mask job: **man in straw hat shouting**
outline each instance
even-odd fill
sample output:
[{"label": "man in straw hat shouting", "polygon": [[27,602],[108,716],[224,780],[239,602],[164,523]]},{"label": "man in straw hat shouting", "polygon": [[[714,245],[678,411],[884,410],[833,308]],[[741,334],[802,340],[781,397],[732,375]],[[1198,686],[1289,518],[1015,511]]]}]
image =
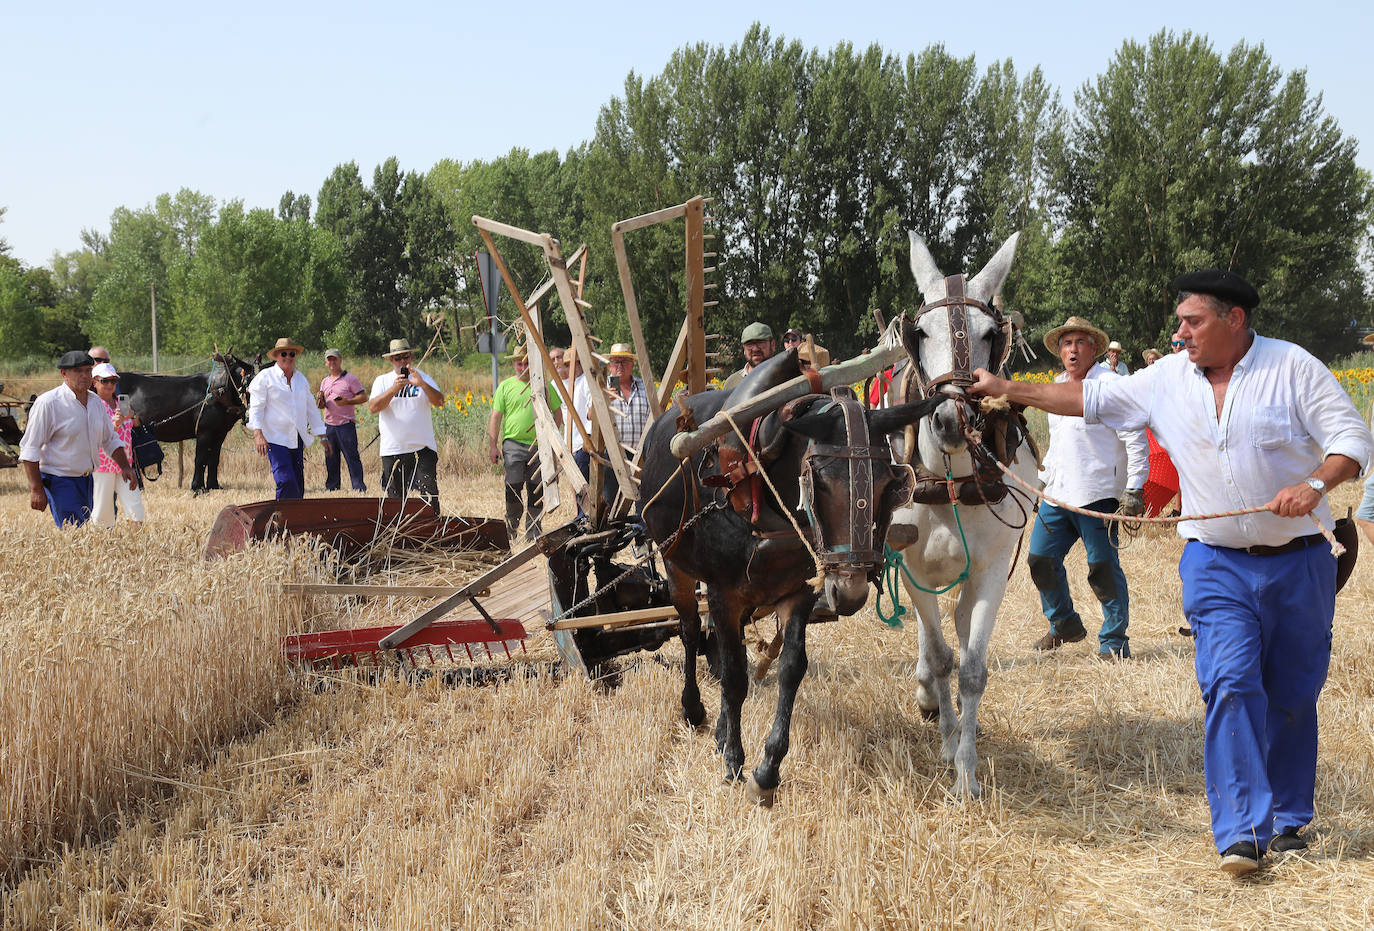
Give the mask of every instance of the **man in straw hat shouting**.
[{"label": "man in straw hat shouting", "polygon": [[432,409],[444,406],[444,396],[434,379],[413,365],[414,352],[406,338],[390,340],[388,352],[382,355],[391,363],[392,371],[377,376],[371,387],[367,409],[378,415],[382,472],[380,480],[387,497],[404,498],[414,491],[438,514],[440,509],[437,481],[437,447],[432,418]]},{"label": "man in straw hat shouting", "polygon": [[[522,343],[507,357],[514,365],[516,374],[503,380],[494,394],[488,428],[490,461],[503,463],[505,486],[505,519],[510,540],[516,539],[522,512],[525,516],[526,540],[532,540],[542,532],[543,495],[540,475],[527,352]],[[547,400],[556,422],[561,425],[560,397],[551,382],[545,386]],[[520,499],[523,488],[525,500]]]},{"label": "man in straw hat shouting", "polygon": [[1309,841],[1298,832],[1313,818],[1318,738],[1316,704],[1329,667],[1337,578],[1337,562],[1311,518],[1329,531],[1334,523],[1325,499],[1328,489],[1355,476],[1374,457],[1374,438],[1328,367],[1297,345],[1255,334],[1250,321],[1260,295],[1234,272],[1212,269],[1180,275],[1172,284],[1178,295],[1175,338],[1185,349],[1123,379],[1087,379],[1042,386],[1008,381],[980,369],[972,393],[994,396],[1121,429],[1150,428],[1178,468],[1184,511],[1201,515],[1260,507],[1259,513],[1181,522],[1178,531],[1187,541],[1180,564],[1184,612],[1196,636],[1196,673],[1205,704],[1204,774],[1214,839],[1224,873],[1237,876],[1256,871],[1264,854],[1303,849]]},{"label": "man in straw hat shouting", "polygon": [[[1031,536],[1027,564],[1050,630],[1032,646],[1045,652],[1086,638],[1086,630],[1072,600],[1064,567],[1065,556],[1079,539],[1086,550],[1089,586],[1101,605],[1103,618],[1098,641],[1098,658],[1129,658],[1129,597],[1126,579],[1118,561],[1118,525],[1046,502],[1040,503]],[[1046,494],[1069,505],[1105,513],[1115,512],[1125,496],[1123,511],[1137,516],[1144,511],[1143,489],[1148,472],[1148,446],[1143,430],[1117,431],[1100,424],[1086,424],[1083,418],[1049,414],[1050,441],[1041,472]],[[1060,357],[1063,370],[1056,378],[1057,383],[1120,379],[1119,375],[1094,362],[1106,341],[1106,334],[1082,318],[1071,316],[1065,323],[1050,330],[1044,338],[1045,347]]]},{"label": "man in straw hat shouting", "polygon": [[[296,371],[296,358],[304,349],[289,338],[279,338],[268,354],[275,364],[259,372],[249,385],[250,398],[247,426],[253,433],[256,452],[268,458],[276,489],[275,499],[298,499],[304,496],[303,450],[314,443],[315,436],[324,438],[326,430],[309,385],[304,375]],[[322,439],[327,455],[331,449],[329,440]]]}]

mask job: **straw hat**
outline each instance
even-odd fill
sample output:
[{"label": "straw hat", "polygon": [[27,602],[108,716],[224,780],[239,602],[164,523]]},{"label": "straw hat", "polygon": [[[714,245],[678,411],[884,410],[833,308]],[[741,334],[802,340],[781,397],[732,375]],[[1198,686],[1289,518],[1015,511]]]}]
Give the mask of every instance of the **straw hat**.
[{"label": "straw hat", "polygon": [[1123,352],[1124,351],[1122,346],[1117,340],[1111,340],[1107,346],[1107,351]]},{"label": "straw hat", "polygon": [[1374,345],[1374,333],[1371,333],[1362,338],[1362,343],[1369,345]]},{"label": "straw hat", "polygon": [[512,361],[527,361],[528,357],[526,345],[522,343],[516,346],[513,351],[506,356],[507,360]]},{"label": "straw hat", "polygon": [[813,361],[810,353],[808,344],[804,343],[798,348],[798,357],[802,362],[811,363],[814,367],[819,368],[829,365],[831,357],[829,351],[824,347],[819,344],[814,344],[815,360]]},{"label": "straw hat", "polygon": [[397,355],[406,354],[415,354],[407,339],[400,338],[390,340],[389,347],[389,351],[383,354],[383,358],[390,358]]},{"label": "straw hat", "polygon": [[1065,333],[1076,331],[1085,332],[1092,336],[1095,341],[1095,350],[1097,355],[1105,352],[1109,342],[1107,334],[1084,319],[1076,316],[1070,316],[1065,323],[1048,331],[1044,338],[1044,345],[1053,355],[1058,356],[1059,352],[1059,341]]},{"label": "straw hat", "polygon": [[298,355],[304,351],[304,347],[294,343],[289,337],[282,337],[277,340],[273,348],[267,352],[267,356],[275,360],[282,351],[292,350]]},{"label": "straw hat", "polygon": [[619,359],[627,359],[634,362],[636,358],[634,351],[628,344],[622,343],[616,343],[612,345],[607,357],[612,360]]}]

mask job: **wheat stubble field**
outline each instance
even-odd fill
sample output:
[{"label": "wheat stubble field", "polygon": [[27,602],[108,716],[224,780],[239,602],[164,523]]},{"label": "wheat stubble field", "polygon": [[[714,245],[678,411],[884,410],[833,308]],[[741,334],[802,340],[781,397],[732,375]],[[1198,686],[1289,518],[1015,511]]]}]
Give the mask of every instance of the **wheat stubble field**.
[{"label": "wheat stubble field", "polygon": [[[1202,721],[1189,641],[1179,636],[1178,540],[1167,531],[1141,535],[1122,554],[1132,596],[1132,661],[1101,665],[1089,640],[1047,657],[1029,650],[1043,623],[1024,566],[1017,567],[990,651],[990,683],[982,708],[982,800],[959,804],[948,797],[935,726],[922,720],[910,698],[917,651],[915,630],[888,630],[872,612],[814,628],[776,808],[758,811],[737,788],[723,787],[712,738],[679,723],[680,651],[673,645],[625,664],[622,684],[612,692],[543,672],[495,686],[463,687],[292,677],[276,658],[276,636],[346,615],[355,623],[413,615],[424,603],[396,602],[349,608],[335,599],[281,597],[277,583],[325,578],[317,556],[272,545],[210,566],[199,561],[206,533],[219,507],[271,496],[265,472],[237,434],[225,456],[224,491],[197,500],[165,479],[148,494],[149,524],[61,534],[28,507],[19,475],[0,471],[0,720],[0,926],[7,928],[562,928],[1259,927],[1368,928],[1374,918],[1374,579],[1367,556],[1339,600],[1332,674],[1324,695],[1315,846],[1306,856],[1273,861],[1253,881],[1233,882],[1217,872],[1201,778]],[[451,512],[497,516],[502,508],[498,477],[441,470],[442,503]],[[771,718],[776,690],[771,675],[745,703],[746,750],[752,766]],[[417,565],[389,577],[459,581],[476,568]],[[1098,620],[1079,554],[1069,567],[1090,629]],[[530,668],[543,671],[552,652],[540,633],[531,641]],[[307,481],[318,490],[322,471],[316,450],[307,459]],[[710,712],[718,707],[714,680],[703,687]],[[1334,494],[1342,508],[1356,499],[1349,486]]]}]

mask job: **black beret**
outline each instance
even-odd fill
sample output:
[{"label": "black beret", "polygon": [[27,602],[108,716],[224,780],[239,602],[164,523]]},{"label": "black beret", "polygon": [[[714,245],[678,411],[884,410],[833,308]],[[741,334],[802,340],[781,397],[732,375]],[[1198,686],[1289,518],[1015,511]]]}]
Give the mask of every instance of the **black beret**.
[{"label": "black beret", "polygon": [[1238,275],[1230,271],[1217,269],[1207,269],[1183,274],[1174,279],[1172,286],[1173,291],[1207,294],[1249,311],[1253,310],[1259,303],[1259,295],[1252,285]]},{"label": "black beret", "polygon": [[79,350],[71,350],[64,354],[59,361],[58,366],[59,369],[67,369],[85,366],[94,366],[95,362],[93,358],[85,351]]}]

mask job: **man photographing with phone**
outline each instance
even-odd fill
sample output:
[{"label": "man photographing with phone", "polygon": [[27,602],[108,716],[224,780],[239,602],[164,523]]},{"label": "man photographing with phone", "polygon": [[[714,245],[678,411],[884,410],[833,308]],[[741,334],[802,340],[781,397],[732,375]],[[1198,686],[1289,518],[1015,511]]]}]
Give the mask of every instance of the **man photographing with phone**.
[{"label": "man photographing with phone", "polygon": [[412,365],[414,354],[408,340],[391,339],[389,351],[382,356],[392,364],[393,372],[380,375],[373,381],[368,408],[378,415],[382,465],[381,482],[387,496],[404,498],[414,490],[439,514],[437,478],[437,448],[432,419],[432,408],[442,407],[444,400],[442,392],[430,376]]},{"label": "man photographing with phone", "polygon": [[316,404],[323,412],[327,438],[333,447],[325,454],[326,478],[325,491],[336,491],[341,488],[340,457],[347,463],[352,489],[360,494],[367,491],[358,449],[356,425],[357,414],[356,406],[367,402],[368,396],[358,378],[343,369],[341,350],[334,348],[326,349],[325,357],[328,373],[322,380],[316,396]]}]

